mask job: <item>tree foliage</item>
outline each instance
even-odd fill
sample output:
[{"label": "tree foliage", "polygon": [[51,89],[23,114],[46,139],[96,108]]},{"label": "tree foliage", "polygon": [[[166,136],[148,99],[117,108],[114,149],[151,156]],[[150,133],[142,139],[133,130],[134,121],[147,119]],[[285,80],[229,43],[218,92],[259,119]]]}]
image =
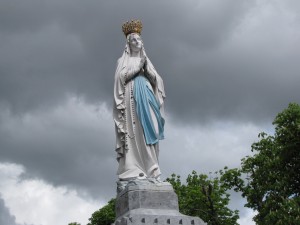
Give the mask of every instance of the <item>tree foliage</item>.
[{"label": "tree foliage", "polygon": [[90,222],[86,225],[110,225],[114,222],[115,218],[115,199],[111,199],[105,206],[98,210],[94,212],[90,218],[89,219]]},{"label": "tree foliage", "polygon": [[208,179],[208,176],[204,174],[198,174],[194,171],[186,178],[186,184],[182,184],[179,176],[174,174],[166,180],[171,183],[177,195],[178,195],[179,207],[180,212],[186,215],[195,216],[199,217],[210,225],[233,225],[237,224],[237,219],[239,218],[237,210],[233,211],[228,208],[229,198],[230,196],[227,192],[226,186],[223,185],[218,176],[212,179]]},{"label": "tree foliage", "polygon": [[72,222],[67,225],[81,225],[81,224],[76,222]]},{"label": "tree foliage", "polygon": [[240,191],[247,200],[246,206],[257,211],[257,215],[253,219],[259,225],[267,225],[272,224],[276,225],[287,224],[300,224],[300,132],[300,105],[292,103],[282,112],[277,115],[273,123],[275,126],[275,132],[274,137],[265,133],[259,133],[260,140],[252,145],[252,151],[254,155],[243,158],[240,169],[226,169],[221,179],[227,184],[227,188],[233,187],[236,191]]}]

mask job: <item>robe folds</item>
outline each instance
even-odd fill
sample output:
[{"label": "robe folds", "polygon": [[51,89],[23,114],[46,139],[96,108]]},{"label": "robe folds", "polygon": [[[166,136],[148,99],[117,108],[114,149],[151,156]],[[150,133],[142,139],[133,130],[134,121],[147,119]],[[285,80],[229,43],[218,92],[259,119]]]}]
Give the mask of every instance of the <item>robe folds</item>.
[{"label": "robe folds", "polygon": [[[158,178],[161,174],[158,162],[159,149],[159,145],[158,141],[151,142],[154,144],[147,144],[144,131],[143,126],[137,114],[137,106],[134,94],[135,77],[128,78],[128,75],[133,74],[132,72],[137,70],[140,61],[140,57],[130,57],[130,51],[128,45],[126,45],[125,50],[122,56],[118,61],[115,75],[114,94],[114,105],[113,116],[115,125],[116,139],[116,146],[117,158],[119,165],[117,173],[120,180],[127,180],[134,179],[138,177],[147,178]],[[150,118],[145,118],[151,121],[158,139],[162,139],[163,135],[161,132],[163,128],[164,116],[163,106],[165,95],[163,81],[156,71],[149,59],[147,57],[146,72],[145,74],[140,74],[140,76],[144,76],[148,87],[155,99],[160,112],[155,111],[149,104],[150,113],[149,114]],[[143,48],[141,54],[145,56],[145,52]],[[158,115],[160,115],[160,122]]]}]

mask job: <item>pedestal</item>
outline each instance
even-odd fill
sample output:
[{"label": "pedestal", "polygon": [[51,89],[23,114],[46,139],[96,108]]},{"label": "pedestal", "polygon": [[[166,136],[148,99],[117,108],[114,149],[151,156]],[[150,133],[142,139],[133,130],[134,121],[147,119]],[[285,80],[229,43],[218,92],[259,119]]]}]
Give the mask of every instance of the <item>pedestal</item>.
[{"label": "pedestal", "polygon": [[166,225],[170,224],[173,225],[177,224],[188,225],[206,225],[200,218],[183,215],[179,212],[177,196],[173,189],[172,185],[166,182],[152,182],[148,180],[139,180],[137,181],[132,181],[122,188],[118,188],[119,191],[117,196],[116,205],[116,218],[115,225]]}]

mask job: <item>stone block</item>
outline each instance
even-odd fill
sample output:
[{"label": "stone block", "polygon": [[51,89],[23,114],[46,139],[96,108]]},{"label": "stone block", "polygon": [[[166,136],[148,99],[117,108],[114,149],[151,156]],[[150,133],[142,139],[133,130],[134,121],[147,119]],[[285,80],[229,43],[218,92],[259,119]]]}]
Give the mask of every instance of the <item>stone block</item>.
[{"label": "stone block", "polygon": [[187,216],[180,213],[178,209],[178,199],[176,194],[173,189],[172,185],[166,182],[159,182],[153,183],[148,180],[133,182],[126,184],[123,189],[118,192],[116,203],[116,216],[117,218],[114,225],[166,225],[176,225],[206,225],[200,218]]}]

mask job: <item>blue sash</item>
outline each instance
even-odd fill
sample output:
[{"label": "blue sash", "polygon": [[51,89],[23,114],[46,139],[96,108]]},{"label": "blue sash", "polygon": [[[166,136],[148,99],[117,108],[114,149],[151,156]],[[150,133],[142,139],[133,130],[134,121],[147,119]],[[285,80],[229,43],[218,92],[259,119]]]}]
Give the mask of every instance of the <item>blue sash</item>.
[{"label": "blue sash", "polygon": [[[164,124],[165,122],[161,115],[158,103],[152,91],[148,86],[149,85],[144,76],[140,75],[134,79],[134,95],[136,106],[136,110],[137,116],[143,128],[145,139],[147,144],[155,144],[160,140],[164,139]],[[151,107],[154,113],[157,120],[159,133],[157,134],[153,123],[151,115],[149,106]]]}]

